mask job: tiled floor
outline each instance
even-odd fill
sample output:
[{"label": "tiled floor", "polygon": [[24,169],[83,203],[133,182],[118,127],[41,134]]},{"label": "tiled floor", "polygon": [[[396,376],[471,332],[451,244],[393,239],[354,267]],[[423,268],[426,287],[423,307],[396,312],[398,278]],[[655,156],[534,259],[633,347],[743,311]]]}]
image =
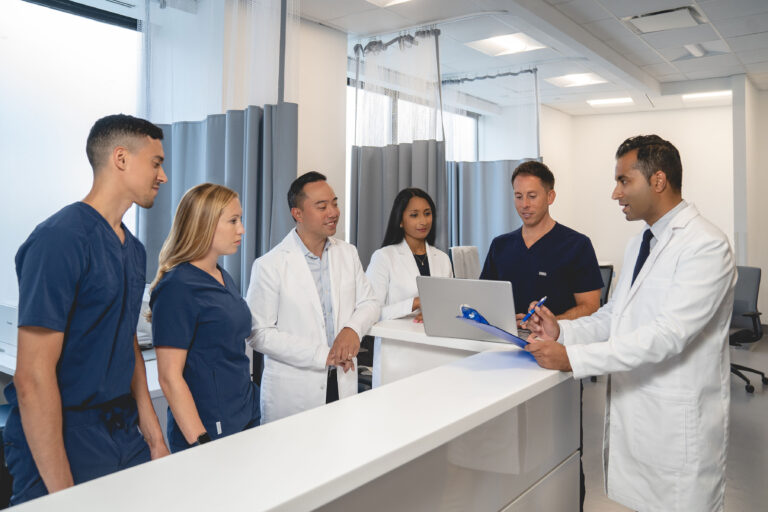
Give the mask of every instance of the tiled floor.
[{"label": "tiled floor", "polygon": [[[768,386],[761,385],[759,375],[751,381],[755,387],[754,394],[747,394],[742,380],[735,377],[731,378],[731,403],[730,436],[727,467],[726,512],[752,512],[768,510]],[[588,512],[621,512],[630,510],[608,499],[603,490],[603,478],[601,454],[605,395],[605,378],[601,377],[595,384],[585,378],[583,399],[584,453],[583,459],[587,491],[584,510]],[[768,335],[751,350],[731,349],[731,361],[768,372]]]}]

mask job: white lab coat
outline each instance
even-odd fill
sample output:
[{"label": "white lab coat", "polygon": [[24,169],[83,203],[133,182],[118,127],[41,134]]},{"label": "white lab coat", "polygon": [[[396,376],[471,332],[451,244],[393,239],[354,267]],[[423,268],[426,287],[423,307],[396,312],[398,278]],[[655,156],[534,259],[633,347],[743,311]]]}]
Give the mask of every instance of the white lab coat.
[{"label": "white lab coat", "polygon": [[[261,385],[261,403],[262,423],[269,422],[325,404],[327,381],[326,361],[330,348],[326,333],[320,298],[302,249],[296,241],[292,230],[275,248],[254,262],[246,299],[253,315],[253,331],[248,344],[266,356]],[[330,238],[331,245],[325,257],[329,258],[333,313],[336,335],[345,327],[351,327],[361,338],[379,317],[379,307],[363,270],[355,247],[341,240]],[[355,358],[355,368],[347,372],[338,371],[339,397],[344,398],[357,393],[357,363]]]},{"label": "white lab coat", "polygon": [[701,216],[693,205],[688,205],[676,215],[651,251],[634,284],[630,282],[643,235],[633,238],[626,249],[622,272],[611,300],[592,316],[572,321],[561,321],[561,339],[565,344],[575,378],[610,373],[606,411],[603,458],[607,493],[610,498],[638,511],[706,511],[723,509],[730,395],[728,335],[736,276],[732,251],[725,234]]},{"label": "white lab coat", "polygon": [[[380,320],[399,318],[412,313],[413,299],[418,296],[416,277],[420,275],[419,269],[408,243],[404,240],[398,244],[386,246],[374,252],[366,272],[368,278],[374,291],[376,298],[381,307]],[[427,244],[426,251],[431,276],[438,277],[453,277],[450,259],[446,254],[438,249]],[[374,387],[381,385],[381,375],[386,369],[382,368],[383,362],[381,356],[381,339],[376,337],[374,343],[374,356],[373,383]],[[407,364],[401,361],[394,364]]]}]

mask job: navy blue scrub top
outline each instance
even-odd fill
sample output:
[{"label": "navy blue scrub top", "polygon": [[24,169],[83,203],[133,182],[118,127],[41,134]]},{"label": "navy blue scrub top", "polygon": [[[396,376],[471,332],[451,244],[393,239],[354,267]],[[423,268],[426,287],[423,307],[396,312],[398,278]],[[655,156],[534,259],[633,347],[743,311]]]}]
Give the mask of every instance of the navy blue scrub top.
[{"label": "navy blue scrub top", "polygon": [[525,245],[522,235],[522,228],[495,238],[490,247],[480,278],[490,280],[506,280],[512,283],[516,313],[525,313],[531,303],[547,296],[546,306],[557,316],[577,305],[572,294],[602,289],[603,284],[598,262],[592,245],[588,237],[556,222],[552,229],[529,248]]},{"label": "navy blue scrub top", "polygon": [[[19,326],[37,326],[64,333],[63,348],[56,370],[63,408],[81,408],[99,405],[131,392],[130,387],[134,371],[135,357],[133,342],[145,284],[146,255],[143,245],[122,225],[126,240],[122,243],[105,218],[89,205],[79,202],[67,206],[37,226],[16,254],[16,268],[19,285]],[[12,383],[4,390],[9,403],[17,404],[15,388]]]},{"label": "navy blue scrub top", "polygon": [[[259,423],[259,395],[257,385],[251,381],[249,364],[244,342],[251,332],[251,313],[230,275],[218,266],[224,280],[224,286],[205,271],[188,263],[182,263],[167,272],[153,290],[151,297],[153,345],[160,347],[165,346],[188,350],[183,376],[191,392],[203,424],[210,436],[214,439],[242,431]],[[169,408],[168,413],[168,440],[178,449],[188,446]]]}]

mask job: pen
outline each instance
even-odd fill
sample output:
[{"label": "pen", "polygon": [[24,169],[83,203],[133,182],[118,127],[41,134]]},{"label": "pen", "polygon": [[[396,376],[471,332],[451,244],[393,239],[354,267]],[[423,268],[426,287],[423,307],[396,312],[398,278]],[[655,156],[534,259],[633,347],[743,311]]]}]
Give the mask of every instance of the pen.
[{"label": "pen", "polygon": [[520,323],[522,323],[526,322],[534,313],[535,312],[535,308],[540,307],[546,301],[547,297],[548,296],[544,296],[523,318]]}]

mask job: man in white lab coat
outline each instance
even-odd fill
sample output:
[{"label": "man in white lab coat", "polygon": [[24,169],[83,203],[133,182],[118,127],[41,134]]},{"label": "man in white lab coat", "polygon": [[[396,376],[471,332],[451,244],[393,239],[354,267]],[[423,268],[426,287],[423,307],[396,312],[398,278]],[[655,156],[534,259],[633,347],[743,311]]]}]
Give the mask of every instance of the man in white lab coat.
[{"label": "man in white lab coat", "polygon": [[542,367],[574,372],[574,377],[609,374],[603,454],[607,496],[638,511],[704,511],[723,510],[730,396],[728,335],[736,276],[732,251],[726,236],[681,198],[682,168],[678,151],[672,144],[654,135],[628,138],[617,150],[613,199],[617,200],[628,220],[644,220],[647,228],[628,243],[621,274],[611,301],[591,316],[576,320],[558,322],[546,307],[540,307],[528,325],[533,330],[528,348]]},{"label": "man in white lab coat", "polygon": [[360,340],[379,317],[380,308],[363,270],[355,247],[334,237],[340,214],[335,194],[324,175],[310,171],[296,179],[288,191],[288,204],[297,226],[271,251],[254,262],[246,299],[253,315],[253,332],[249,342],[254,349],[266,356],[261,385],[261,405],[262,423],[269,422],[358,393],[356,357],[360,347]]}]

